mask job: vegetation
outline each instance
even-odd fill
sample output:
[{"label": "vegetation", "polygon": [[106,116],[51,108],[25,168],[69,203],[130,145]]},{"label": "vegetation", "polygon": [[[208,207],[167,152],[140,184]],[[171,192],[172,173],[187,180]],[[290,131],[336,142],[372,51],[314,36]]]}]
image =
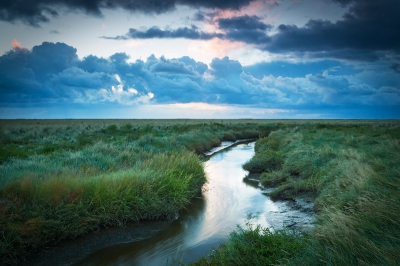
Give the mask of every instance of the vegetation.
[{"label": "vegetation", "polygon": [[189,204],[191,198],[197,194],[206,180],[201,159],[201,152],[208,150],[217,145],[227,136],[231,139],[235,138],[255,138],[269,134],[269,126],[257,125],[252,128],[244,123],[208,121],[145,121],[129,121],[101,120],[85,121],[29,120],[25,121],[3,120],[1,124],[0,205],[0,264],[17,264],[44,246],[54,245],[65,239],[72,239],[87,232],[109,226],[121,226],[128,222],[146,219],[165,219],[176,216],[177,212]]},{"label": "vegetation", "polygon": [[260,173],[262,185],[277,188],[269,195],[274,199],[290,199],[305,193],[315,198],[315,209],[318,214],[315,227],[308,235],[300,235],[285,231],[274,231],[249,223],[246,228],[238,228],[227,242],[194,265],[243,265],[243,261],[252,265],[397,265],[400,260],[400,165],[400,125],[399,121],[282,120],[1,120],[0,125],[0,264],[18,264],[40,248],[58,243],[66,239],[72,239],[87,232],[109,226],[118,226],[143,219],[167,219],[189,204],[191,198],[197,194],[205,181],[201,153],[226,140],[257,138],[256,155],[243,168]]},{"label": "vegetation", "polygon": [[[251,261],[253,266],[265,259],[267,265],[279,264],[292,265],[397,265],[400,260],[400,177],[400,123],[396,121],[377,121],[370,123],[354,121],[353,123],[310,123],[304,122],[297,125],[285,125],[274,131],[268,136],[258,140],[255,147],[256,155],[243,167],[251,171],[262,172],[261,181],[264,186],[277,188],[269,195],[274,199],[290,199],[305,193],[315,197],[315,208],[317,215],[316,225],[309,235],[298,236],[296,241],[300,246],[296,252],[292,252],[291,241],[275,242],[277,246],[271,247],[266,246],[261,248],[259,243],[281,236],[281,231],[255,234],[253,229],[241,229],[233,234],[227,243],[207,258],[200,261],[198,265],[243,265],[242,261]],[[250,241],[246,238],[249,234],[255,238]],[[257,254],[257,260],[252,259],[253,254]],[[256,227],[257,231],[266,230]],[[269,250],[272,254],[268,253],[263,249]]]},{"label": "vegetation", "polygon": [[252,224],[251,219],[246,223],[246,228],[238,227],[239,228],[230,234],[229,241],[225,244],[220,245],[209,257],[205,257],[191,265],[196,266],[221,265],[252,265],[256,266],[273,265],[285,265],[287,259],[302,251],[304,248],[302,244],[303,239],[299,238],[292,232],[286,230],[272,231],[267,228],[263,228],[259,225]]}]

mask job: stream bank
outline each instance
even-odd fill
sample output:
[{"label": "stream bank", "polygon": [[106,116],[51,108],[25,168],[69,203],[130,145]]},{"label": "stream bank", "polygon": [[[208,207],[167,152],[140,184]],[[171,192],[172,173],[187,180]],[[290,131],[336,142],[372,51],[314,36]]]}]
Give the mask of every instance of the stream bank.
[{"label": "stream bank", "polygon": [[182,258],[183,263],[190,263],[208,254],[210,250],[225,242],[230,233],[239,225],[243,226],[246,222],[249,214],[255,215],[257,223],[265,227],[272,227],[278,229],[286,227],[295,230],[312,226],[312,216],[308,205],[300,202],[280,201],[273,202],[265,194],[267,190],[260,190],[259,184],[254,175],[250,175],[240,167],[254,155],[254,143],[225,143],[220,147],[215,149],[205,164],[208,182],[203,188],[202,197],[194,199],[191,205],[180,213],[178,219],[167,221],[151,221],[142,223],[132,224],[122,228],[111,228],[106,230],[96,231],[48,251],[44,251],[34,264],[40,265],[165,265],[165,261],[171,261],[175,258]]},{"label": "stream bank", "polygon": [[[267,218],[272,227],[278,229],[287,228],[295,232],[299,233],[308,232],[314,225],[315,216],[314,207],[314,199],[313,195],[305,194],[300,194],[288,199],[275,200],[274,202],[278,208],[271,216]],[[260,173],[249,173],[243,180],[243,181],[256,187],[266,196],[269,196],[270,193],[277,189],[277,187],[273,187],[267,188],[262,185],[260,179]]]}]

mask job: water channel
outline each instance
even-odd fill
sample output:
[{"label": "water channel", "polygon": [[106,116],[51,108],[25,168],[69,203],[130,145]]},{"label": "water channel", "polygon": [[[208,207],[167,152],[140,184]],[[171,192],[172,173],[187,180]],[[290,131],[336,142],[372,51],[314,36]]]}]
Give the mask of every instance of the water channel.
[{"label": "water channel", "polygon": [[[272,202],[268,196],[264,195],[258,186],[258,182],[245,178],[248,173],[242,169],[242,165],[254,155],[254,142],[239,144],[216,152],[204,163],[208,181],[203,187],[201,197],[195,198],[190,206],[179,214],[179,218],[171,222],[161,223],[151,236],[146,235],[138,236],[141,232],[125,230],[126,237],[116,244],[99,249],[67,265],[166,265],[174,259],[181,260],[185,263],[192,262],[210,253],[212,249],[225,242],[231,232],[236,229],[237,225],[244,226],[250,213],[256,216],[252,221],[267,227],[281,228],[289,223],[298,224],[312,224],[312,217],[302,210],[302,206],[310,207],[307,202],[297,208],[290,207],[287,202]],[[77,247],[76,254],[83,248]],[[129,238],[129,234],[136,235]]]}]

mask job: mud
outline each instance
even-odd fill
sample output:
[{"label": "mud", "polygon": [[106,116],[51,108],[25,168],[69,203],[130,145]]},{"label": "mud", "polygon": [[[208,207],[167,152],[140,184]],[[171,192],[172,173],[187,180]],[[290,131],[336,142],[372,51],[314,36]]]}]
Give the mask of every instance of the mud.
[{"label": "mud", "polygon": [[[312,228],[314,227],[315,214],[314,209],[314,196],[307,194],[300,194],[288,200],[278,200],[274,201],[279,210],[275,211],[271,211],[270,215],[266,216],[266,220],[273,228],[278,229],[287,228],[298,233],[308,232]],[[245,182],[261,190],[259,191],[266,196],[277,188],[276,187],[268,188],[261,185],[259,173],[249,173],[244,179]]]}]

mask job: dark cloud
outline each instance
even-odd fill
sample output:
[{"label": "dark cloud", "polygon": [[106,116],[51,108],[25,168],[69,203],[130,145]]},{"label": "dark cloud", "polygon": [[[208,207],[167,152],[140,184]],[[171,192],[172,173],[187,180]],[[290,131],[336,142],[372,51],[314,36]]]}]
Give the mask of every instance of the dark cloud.
[{"label": "dark cloud", "polygon": [[63,43],[59,43],[43,42],[42,45],[36,46],[33,47],[31,52],[28,57],[27,68],[32,69],[35,74],[36,79],[41,80],[45,80],[47,77],[60,72],[67,68],[74,66],[78,60],[77,51],[76,49]]},{"label": "dark cloud", "polygon": [[186,27],[180,28],[173,30],[168,30],[170,29],[163,30],[158,27],[153,27],[144,31],[139,30],[131,28],[127,34],[123,36],[111,37],[101,37],[105,39],[110,39],[123,40],[132,38],[133,39],[139,39],[162,38],[182,38],[200,40],[209,40],[216,37],[220,38],[223,37],[223,34],[217,33],[207,33],[199,30],[195,25],[190,28]]},{"label": "dark cloud", "polygon": [[78,67],[90,73],[99,72],[111,73],[115,71],[114,68],[113,64],[108,60],[104,58],[100,58],[96,56],[90,55],[78,62]]},{"label": "dark cloud", "polygon": [[345,6],[352,2],[356,1],[354,0],[330,0],[330,1],[339,3],[343,6]]},{"label": "dark cloud", "polygon": [[226,32],[225,39],[227,39],[231,41],[238,41],[243,42],[249,44],[256,44],[268,42],[270,41],[270,37],[266,35],[266,33],[260,30],[231,30]]},{"label": "dark cloud", "polygon": [[143,31],[131,28],[126,35],[113,37],[101,37],[107,39],[123,40],[130,39],[168,38],[181,38],[201,40],[209,40],[214,38],[227,39],[233,41],[238,41],[252,44],[256,44],[268,42],[271,38],[265,33],[273,27],[262,22],[260,17],[244,15],[230,18],[221,18],[215,21],[218,23],[219,28],[226,33],[204,32],[199,30],[196,26],[192,25],[191,28],[185,27],[172,30],[169,29],[163,30],[158,27],[153,27]]},{"label": "dark cloud", "polygon": [[400,64],[398,63],[394,63],[389,67],[397,73],[400,73]]},{"label": "dark cloud", "polygon": [[53,34],[58,34],[60,33],[56,30],[52,30],[48,33]]},{"label": "dark cloud", "polygon": [[33,102],[37,104],[71,102],[107,102],[123,104],[131,104],[151,100],[153,93],[157,94],[157,101],[192,101],[196,91],[200,89],[201,77],[207,69],[207,65],[187,57],[172,59],[149,57],[145,62],[138,60],[133,63],[128,63],[129,56],[124,53],[117,53],[106,59],[91,55],[80,60],[76,54],[76,49],[63,43],[52,43],[44,42],[31,50],[21,49],[15,49],[6,53],[0,57],[0,80],[1,104],[11,103],[22,104]]},{"label": "dark cloud", "polygon": [[177,0],[176,3],[195,7],[217,8],[220,9],[229,9],[238,10],[242,7],[247,5],[254,1],[255,0]]},{"label": "dark cloud", "polygon": [[48,22],[51,17],[57,17],[59,8],[61,7],[73,11],[78,10],[94,16],[102,16],[101,9],[110,9],[121,8],[128,11],[135,12],[153,13],[158,14],[173,10],[178,5],[185,5],[193,7],[200,7],[224,9],[233,9],[237,10],[255,0],[226,0],[222,1],[206,0],[151,0],[153,1],[141,0],[134,1],[128,0],[116,0],[112,1],[106,0],[32,0],[28,1],[20,0],[4,0],[0,2],[0,20],[12,22],[21,21],[37,28],[42,23]]},{"label": "dark cloud", "polygon": [[[328,58],[358,61],[366,61],[389,60],[394,57],[400,57],[400,21],[397,16],[400,12],[400,1],[394,0],[384,0],[380,1],[370,0],[355,0],[351,1],[339,0],[331,0],[340,4],[348,6],[348,10],[340,21],[334,22],[323,20],[309,20],[305,26],[301,27],[294,25],[280,25],[276,28],[277,32],[273,34],[268,34],[272,26],[264,23],[260,17],[246,15],[229,18],[220,18],[215,20],[218,26],[224,33],[209,33],[201,31],[194,26],[190,28],[179,28],[175,30],[164,30],[154,27],[146,31],[131,29],[125,36],[105,37],[112,39],[147,38],[182,38],[207,40],[214,38],[226,39],[232,41],[238,41],[253,45],[261,50],[273,53],[290,54],[295,57],[318,58],[324,59]],[[197,13],[198,19],[206,20],[204,13]],[[212,14],[207,14],[207,17],[212,17]]]},{"label": "dark cloud", "polygon": [[227,30],[243,30],[241,29],[248,30],[260,30],[264,31],[268,30],[272,28],[272,26],[264,23],[261,21],[260,17],[256,16],[252,16],[245,15],[236,17],[228,18],[221,18],[217,20],[220,29]]},{"label": "dark cloud", "polygon": [[312,57],[326,57],[355,60],[367,60],[372,61],[386,56],[383,51],[400,53],[400,20],[397,18],[400,11],[400,2],[396,0],[384,0],[380,1],[370,0],[356,0],[354,1],[336,1],[344,4],[353,3],[342,19],[334,23],[329,21],[317,20],[311,20],[303,27],[299,27],[292,25],[280,25],[278,28],[278,33],[271,36],[271,40],[263,44],[260,43],[260,48],[267,51],[277,53],[286,53],[291,52],[301,54],[306,54]]},{"label": "dark cloud", "polygon": [[0,57],[0,89],[2,97],[9,96],[19,94],[20,92],[24,92],[29,93],[41,88],[40,83],[35,80],[35,75],[32,69],[26,67],[28,59],[29,52],[20,50],[7,52]]},{"label": "dark cloud", "polygon": [[256,16],[251,16],[245,15],[241,16],[229,18],[221,18],[217,20],[218,25],[220,29],[226,31],[225,38],[234,41],[239,41],[251,44],[256,44],[268,42],[271,38],[265,33],[273,27],[262,22],[260,17]]},{"label": "dark cloud", "polygon": [[98,72],[88,73],[82,69],[75,67],[71,67],[73,68],[68,68],[57,74],[53,76],[50,80],[66,87],[81,88],[101,88],[104,84],[108,83],[114,79],[110,77],[103,72]]},{"label": "dark cloud", "polygon": [[[217,104],[236,104],[249,105],[267,108],[308,109],[355,107],[365,108],[377,105],[394,110],[393,106],[400,106],[400,81],[397,73],[389,69],[387,63],[376,64],[372,67],[367,67],[363,64],[352,66],[332,60],[312,63],[293,64],[286,62],[273,62],[244,67],[237,61],[226,57],[213,59],[209,68],[206,64],[187,57],[168,59],[163,57],[157,58],[153,55],[144,60],[129,61],[129,56],[124,53],[117,53],[106,59],[91,55],[79,60],[76,49],[63,43],[44,43],[31,49],[14,49],[0,56],[0,107],[9,106],[21,108],[25,106],[38,106],[80,104],[84,106],[101,105],[135,105],[149,102],[156,103],[178,103],[201,102]],[[295,69],[302,68],[294,75],[284,75],[284,69]],[[398,70],[397,64],[391,67]]]},{"label": "dark cloud", "polygon": [[15,49],[0,57],[0,87],[2,92],[6,91],[7,98],[23,102],[40,101],[56,97],[56,91],[50,88],[53,86],[47,82],[55,75],[67,68],[74,66],[78,59],[76,53],[76,49],[63,43],[55,43],[44,42],[42,45],[36,46],[30,51],[26,49]]}]

